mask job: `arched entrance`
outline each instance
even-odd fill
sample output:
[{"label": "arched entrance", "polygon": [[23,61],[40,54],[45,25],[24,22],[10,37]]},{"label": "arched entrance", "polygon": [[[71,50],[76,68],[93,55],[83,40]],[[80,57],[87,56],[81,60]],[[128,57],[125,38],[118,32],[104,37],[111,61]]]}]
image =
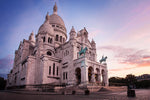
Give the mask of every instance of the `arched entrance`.
[{"label": "arched entrance", "polygon": [[88,81],[91,82],[92,82],[92,77],[93,69],[94,68],[90,67],[88,69]]},{"label": "arched entrance", "polygon": [[102,68],[101,74],[102,72],[102,86],[105,86],[105,72]]},{"label": "arched entrance", "polygon": [[76,81],[77,85],[81,83],[81,69],[80,68],[76,68],[75,73],[76,77]]}]

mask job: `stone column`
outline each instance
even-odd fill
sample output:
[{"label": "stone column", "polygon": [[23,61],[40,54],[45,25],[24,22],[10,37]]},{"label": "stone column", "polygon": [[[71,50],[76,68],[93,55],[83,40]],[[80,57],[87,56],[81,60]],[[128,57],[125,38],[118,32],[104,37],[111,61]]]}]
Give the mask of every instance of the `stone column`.
[{"label": "stone column", "polygon": [[86,66],[86,65],[82,67],[81,68],[81,84],[87,84],[88,82],[88,70]]},{"label": "stone column", "polygon": [[102,74],[102,86],[105,86],[105,76],[106,75]]},{"label": "stone column", "polygon": [[105,85],[106,86],[110,85],[109,84],[108,79],[108,71],[106,71],[104,79]]},{"label": "stone column", "polygon": [[98,74],[98,81],[100,84],[101,80],[101,74]]},{"label": "stone column", "polygon": [[91,82],[94,83],[95,83],[95,75],[93,71],[91,78]]}]

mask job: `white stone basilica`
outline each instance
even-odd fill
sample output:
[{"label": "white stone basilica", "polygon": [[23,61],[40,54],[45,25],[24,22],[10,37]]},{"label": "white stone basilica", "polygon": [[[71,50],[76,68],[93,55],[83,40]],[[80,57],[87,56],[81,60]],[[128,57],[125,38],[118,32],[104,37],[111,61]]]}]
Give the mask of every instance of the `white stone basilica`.
[{"label": "white stone basilica", "polygon": [[96,44],[93,39],[91,42],[88,39],[88,33],[85,27],[84,29],[83,29],[78,32],[76,32],[73,26],[69,34],[70,35],[68,41],[66,41],[67,39],[66,28],[63,20],[57,13],[57,9],[56,2],[53,9],[53,14],[51,15],[47,14],[45,20],[45,21],[40,27],[35,39],[34,40],[34,36],[33,31],[29,37],[29,41],[24,39],[22,43],[21,41],[18,50],[15,51],[15,56],[13,68],[8,75],[7,86],[7,88],[15,87],[32,88],[47,85],[77,85],[92,84],[99,85],[108,86],[108,73],[107,66],[106,62],[104,62],[100,63],[96,61],[97,59],[96,48]]}]

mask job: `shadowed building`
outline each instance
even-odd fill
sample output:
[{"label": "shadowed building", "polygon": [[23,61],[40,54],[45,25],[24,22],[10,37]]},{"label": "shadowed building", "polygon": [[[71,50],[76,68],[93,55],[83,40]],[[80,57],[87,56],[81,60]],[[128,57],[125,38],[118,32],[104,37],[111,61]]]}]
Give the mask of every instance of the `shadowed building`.
[{"label": "shadowed building", "polygon": [[50,84],[51,85],[60,85],[64,84],[71,85],[80,85],[95,84],[108,86],[108,73],[107,66],[106,62],[100,63],[96,61],[97,57],[96,50],[96,44],[94,40],[90,42],[88,38],[88,31],[84,28],[78,32],[75,31],[74,27],[70,30],[68,42],[67,39],[66,28],[63,20],[57,13],[57,5],[55,4],[53,10],[53,14],[49,16],[48,12],[45,19],[45,22],[41,25],[37,34],[35,38],[33,31],[29,37],[29,41],[24,39],[22,43],[21,41],[18,50],[15,51],[15,56],[13,69],[11,71],[8,75],[7,86],[8,87],[22,86],[28,89],[33,89],[39,87],[37,86],[42,86]]}]

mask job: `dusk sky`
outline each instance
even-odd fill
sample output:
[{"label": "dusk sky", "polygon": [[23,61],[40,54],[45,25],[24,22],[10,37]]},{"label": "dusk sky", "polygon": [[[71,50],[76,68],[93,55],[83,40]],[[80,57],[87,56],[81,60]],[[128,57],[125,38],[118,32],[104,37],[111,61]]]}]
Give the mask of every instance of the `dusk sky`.
[{"label": "dusk sky", "polygon": [[69,37],[69,33],[72,26],[74,27],[77,32],[85,27],[89,33],[90,42],[93,38],[95,40],[97,48],[97,55],[98,57],[97,62],[101,59],[102,55],[108,56],[107,62],[108,68],[108,72],[109,77],[116,76],[120,77],[124,77],[128,74],[140,75],[143,74],[150,74],[150,0],[0,0],[0,61],[0,75],[6,78],[6,74],[8,74],[13,65],[14,53],[18,48],[19,44],[23,39],[27,39],[32,31],[33,31],[36,35],[40,26],[44,22],[47,12],[52,15],[53,11],[53,6],[56,1],[58,8],[58,15],[60,15],[64,21],[67,29],[68,38]]}]

